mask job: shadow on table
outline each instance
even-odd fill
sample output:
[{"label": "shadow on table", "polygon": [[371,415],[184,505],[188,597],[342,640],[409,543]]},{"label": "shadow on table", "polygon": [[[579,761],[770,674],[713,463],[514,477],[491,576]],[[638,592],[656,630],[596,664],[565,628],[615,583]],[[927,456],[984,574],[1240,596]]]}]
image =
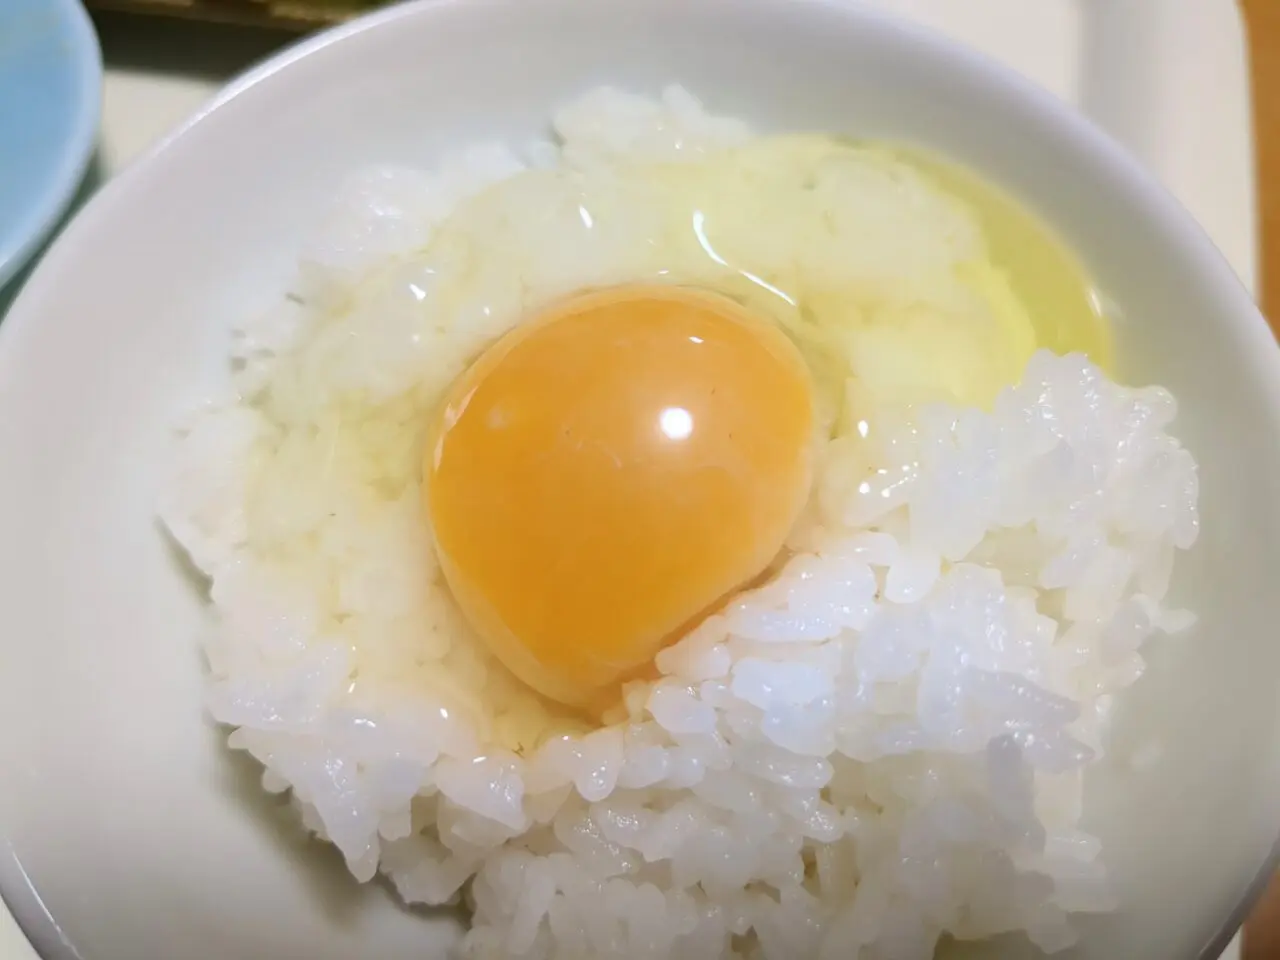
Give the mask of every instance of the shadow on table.
[{"label": "shadow on table", "polygon": [[26,265],[14,275],[8,283],[0,287],[0,319],[4,316],[12,303],[42,257],[61,232],[103,183],[105,179],[105,167],[96,151],[89,164],[85,176],[62,218],[42,245],[32,256]]},{"label": "shadow on table", "polygon": [[256,27],[97,11],[94,18],[106,65],[126,72],[175,74],[224,81],[301,38],[301,34]]}]

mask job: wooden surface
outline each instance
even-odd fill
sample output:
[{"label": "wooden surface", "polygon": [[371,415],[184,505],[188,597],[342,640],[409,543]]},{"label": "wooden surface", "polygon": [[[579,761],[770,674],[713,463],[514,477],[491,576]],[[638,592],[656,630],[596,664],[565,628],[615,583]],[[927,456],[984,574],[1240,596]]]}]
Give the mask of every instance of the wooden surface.
[{"label": "wooden surface", "polygon": [[1280,0],[1240,0],[1245,12],[1250,42],[1255,108],[1255,129],[1258,147],[1258,184],[1260,192],[1262,239],[1262,255],[1260,275],[1262,304],[1275,325],[1280,318]]},{"label": "wooden surface", "polygon": [[[1272,321],[1273,329],[1280,330],[1280,254],[1280,0],[1242,0],[1249,34],[1255,109],[1255,132],[1258,150],[1257,178],[1260,197],[1262,243],[1259,278],[1262,307]],[[1278,876],[1246,926],[1244,945],[1244,960],[1280,960],[1280,880]]]},{"label": "wooden surface", "polygon": [[92,12],[115,11],[177,17],[201,21],[271,27],[296,32],[304,32],[344,21],[358,14],[361,9],[374,5],[378,0],[84,0]]}]

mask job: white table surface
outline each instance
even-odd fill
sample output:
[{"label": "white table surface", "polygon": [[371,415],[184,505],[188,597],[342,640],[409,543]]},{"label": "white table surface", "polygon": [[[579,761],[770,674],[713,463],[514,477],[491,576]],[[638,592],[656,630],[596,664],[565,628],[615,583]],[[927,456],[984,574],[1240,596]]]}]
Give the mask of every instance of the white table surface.
[{"label": "white table surface", "polygon": [[[180,22],[150,22],[111,14],[98,19],[106,66],[102,131],[98,155],[85,195],[156,143],[203,104],[230,78],[291,40],[279,34]],[[1252,204],[1252,183],[1240,188],[1240,143],[1230,144],[1224,162],[1229,183],[1205,192],[1202,181],[1219,178],[1213,164],[1180,156],[1147,157],[1158,174],[1201,220],[1248,285],[1252,284],[1255,261],[1253,210],[1241,208],[1243,199]],[[1034,0],[1043,6],[1032,16],[1025,0],[899,0],[883,0],[944,29],[961,22],[958,34],[1022,69],[1041,59],[1036,44],[1047,45],[1044,17],[1065,16],[1067,0]],[[1217,122],[1227,124],[1228,141],[1248,113],[1240,35],[1227,17],[1213,17],[1222,29],[1206,31],[1215,56],[1232,67],[1225,71],[1216,68],[1208,88],[1198,77],[1195,98],[1217,98]],[[30,960],[34,954],[9,914],[0,905],[0,960]],[[1072,83],[1087,93],[1091,78],[1074,75],[1070,57],[1062,53],[1053,62],[1063,84]],[[1167,8],[1229,6],[1229,0],[1159,0]],[[1034,29],[1037,35],[1031,43],[1010,42],[1010,31]],[[1192,83],[1193,75],[1184,70],[1166,79],[1170,83]],[[1222,959],[1235,960],[1240,954],[1239,937]],[[1115,133],[1125,140],[1124,116],[1117,116]],[[951,12],[958,6],[967,6],[963,23]],[[1128,9],[1156,0],[1128,0]],[[1112,129],[1107,117],[1095,117]],[[1185,63],[1198,59],[1186,52]]]}]

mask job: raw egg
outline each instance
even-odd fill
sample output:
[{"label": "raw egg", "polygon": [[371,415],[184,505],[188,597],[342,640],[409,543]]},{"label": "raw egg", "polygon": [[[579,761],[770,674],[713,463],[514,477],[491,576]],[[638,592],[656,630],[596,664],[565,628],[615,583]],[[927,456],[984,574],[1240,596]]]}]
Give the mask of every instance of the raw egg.
[{"label": "raw egg", "polygon": [[498,658],[519,678],[550,699],[576,707],[597,707],[620,682],[646,671],[658,651],[698,617],[766,569],[777,556],[808,497],[813,467],[814,405],[810,377],[798,350],[780,330],[725,297],[686,288],[638,286],[580,294],[530,319],[493,344],[450,388],[432,426],[424,464],[424,497],[444,575],[462,610]]}]

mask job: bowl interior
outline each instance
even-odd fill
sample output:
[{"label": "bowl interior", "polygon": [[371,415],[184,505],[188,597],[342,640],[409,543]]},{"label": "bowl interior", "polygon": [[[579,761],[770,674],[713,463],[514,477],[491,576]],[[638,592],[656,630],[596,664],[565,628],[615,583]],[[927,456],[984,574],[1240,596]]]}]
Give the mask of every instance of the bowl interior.
[{"label": "bowl interior", "polygon": [[261,795],[252,763],[228,754],[201,714],[200,599],[153,518],[172,420],[222,379],[228,321],[279,296],[300,240],[348,170],[373,161],[430,165],[443,150],[468,140],[541,134],[553,104],[604,81],[652,93],[674,79],[721,112],[746,117],[765,130],[819,129],[913,141],[965,162],[1026,200],[1081,253],[1104,291],[1122,308],[1121,363],[1125,380],[1167,384],[1183,403],[1177,430],[1202,463],[1203,540],[1182,567],[1179,592],[1202,616],[1195,632],[1152,647],[1149,673],[1121,706],[1114,751],[1092,780],[1089,810],[1126,903],[1116,916],[1084,920],[1081,956],[1195,957],[1222,933],[1268,855],[1280,821],[1280,647],[1267,639],[1280,602],[1267,577],[1280,563],[1279,365],[1268,331],[1229,269],[1182,212],[1097,133],[1018,80],[939,39],[845,2],[634,0],[466,0],[399,7],[283,54],[159,151],[106,188],[58,242],[12,310],[0,336],[0,599],[8,615],[0,689],[0,753],[8,775],[0,799],[0,827],[14,854],[0,861],[0,889],[47,958],[169,958],[176,943],[199,944],[203,956],[440,957],[458,930],[452,915],[400,910],[380,886],[355,887],[329,852],[305,840],[279,802]]}]

